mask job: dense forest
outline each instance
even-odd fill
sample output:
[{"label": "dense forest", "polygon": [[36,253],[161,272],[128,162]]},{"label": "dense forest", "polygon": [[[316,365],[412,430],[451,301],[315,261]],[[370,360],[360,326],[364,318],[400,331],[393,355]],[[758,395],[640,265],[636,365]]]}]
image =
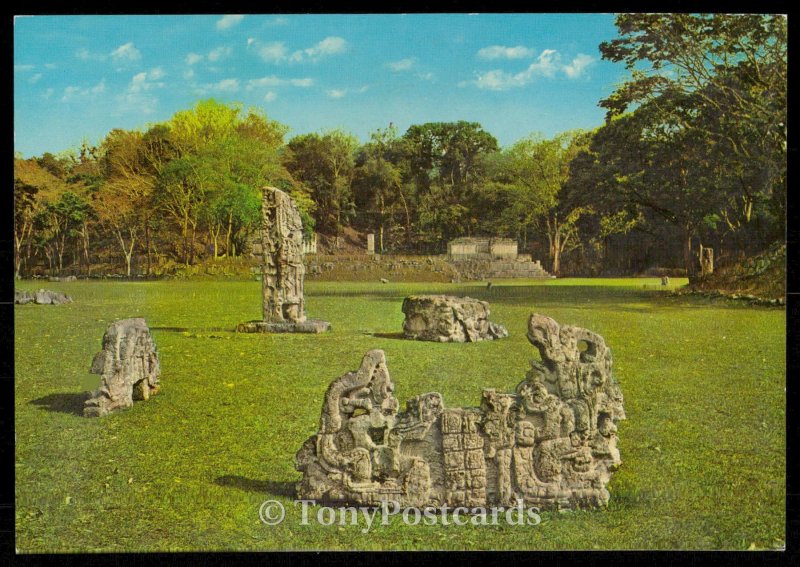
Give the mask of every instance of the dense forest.
[{"label": "dense forest", "polygon": [[372,133],[366,144],[341,129],[286,138],[289,128],[269,118],[263,111],[209,99],[140,130],[112,130],[100,143],[26,159],[15,156],[15,263],[17,276],[110,273],[147,275],[198,262],[243,255],[259,221],[259,189],[267,184],[290,192],[303,212],[305,228],[335,239],[349,228],[376,234],[376,247],[383,253],[444,253],[447,241],[457,236],[488,235],[510,237],[557,275],[636,274],[654,267],[677,268],[695,276],[700,246],[713,246],[720,264],[751,255],[784,238],[786,189],[787,31],[784,16],[760,16],[635,14],[617,16],[618,37],[599,46],[604,59],[626,64],[630,77],[599,105],[607,110],[606,124],[592,131],[570,131],[548,138],[533,134],[505,148],[477,122],[417,123],[401,133],[391,124]]}]

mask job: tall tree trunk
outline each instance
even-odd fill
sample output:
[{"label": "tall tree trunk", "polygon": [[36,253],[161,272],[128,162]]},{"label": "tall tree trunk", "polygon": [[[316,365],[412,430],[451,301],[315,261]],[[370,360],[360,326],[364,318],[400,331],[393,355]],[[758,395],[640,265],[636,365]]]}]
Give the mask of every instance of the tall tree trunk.
[{"label": "tall tree trunk", "polygon": [[229,212],[228,219],[228,223],[226,237],[226,255],[229,257],[233,256],[231,245],[232,229],[232,212]]},{"label": "tall tree trunk", "polygon": [[82,258],[79,238],[75,238],[74,243],[74,258],[72,263],[73,267],[77,261],[78,266],[78,270],[80,273],[82,266]]},{"label": "tall tree trunk", "polygon": [[551,250],[552,262],[552,270],[554,275],[559,275],[560,271],[561,253],[561,237],[560,232],[556,231],[554,235],[553,241],[553,245]]},{"label": "tall tree trunk", "polygon": [[693,237],[693,230],[688,227],[685,230],[684,261],[684,266],[686,270],[689,281],[692,282],[696,281],[697,269],[694,252],[692,243]]},{"label": "tall tree trunk", "polygon": [[380,216],[379,239],[379,248],[382,255],[384,251],[384,200],[382,195],[380,198]]},{"label": "tall tree trunk", "polygon": [[31,259],[33,252],[32,240],[29,235],[25,248],[26,252],[25,256],[23,272],[24,275],[30,275],[31,268],[30,263],[31,265]]},{"label": "tall tree trunk", "polygon": [[151,271],[151,247],[149,225],[149,219],[145,219],[144,226],[144,232],[146,251],[146,275],[149,276]]},{"label": "tall tree trunk", "polygon": [[91,268],[89,252],[90,248],[89,243],[89,236],[88,225],[86,221],[84,221],[82,234],[83,252],[85,262],[86,266],[86,271],[85,273],[87,277],[90,275]]},{"label": "tall tree trunk", "polygon": [[65,236],[62,236],[60,243],[61,245],[57,244],[58,266],[58,272],[59,276],[63,273],[63,259],[65,244]]},{"label": "tall tree trunk", "polygon": [[196,237],[196,223],[193,222],[192,225],[191,237],[189,255],[189,265],[192,265],[194,262],[194,257]]}]

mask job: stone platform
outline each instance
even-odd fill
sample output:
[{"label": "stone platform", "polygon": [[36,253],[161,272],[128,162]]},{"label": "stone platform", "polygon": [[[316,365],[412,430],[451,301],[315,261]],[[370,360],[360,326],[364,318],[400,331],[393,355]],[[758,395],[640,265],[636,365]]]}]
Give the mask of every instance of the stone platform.
[{"label": "stone platform", "polygon": [[236,332],[245,333],[322,333],[330,330],[331,326],[329,322],[316,319],[308,319],[301,322],[289,322],[291,321],[279,322],[251,321],[239,324],[236,329]]}]

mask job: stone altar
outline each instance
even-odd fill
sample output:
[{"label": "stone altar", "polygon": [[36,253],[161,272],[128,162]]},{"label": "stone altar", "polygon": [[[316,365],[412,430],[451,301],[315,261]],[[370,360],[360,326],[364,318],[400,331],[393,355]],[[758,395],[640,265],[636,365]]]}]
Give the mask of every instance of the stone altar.
[{"label": "stone altar", "polygon": [[262,290],[262,320],[239,324],[237,332],[294,332],[317,333],[329,330],[331,326],[328,322],[306,318],[304,303],[304,278],[302,221],[295,203],[287,194],[276,188],[264,187],[262,197],[261,248],[262,252],[261,272]]},{"label": "stone altar", "polygon": [[544,509],[606,506],[610,498],[606,485],[621,462],[617,441],[617,423],[625,418],[622,394],[611,373],[612,356],[602,337],[586,329],[564,325],[539,314],[530,315],[527,337],[540,353],[542,361],[531,361],[531,368],[512,394],[483,389],[479,407],[447,408],[440,393],[428,393],[410,398],[400,412],[383,350],[371,350],[364,357],[359,370],[345,374],[332,382],[325,395],[318,432],[305,441],[295,457],[295,467],[304,474],[296,488],[298,499],[368,506],[391,500],[404,507],[507,506],[522,500],[525,505]]},{"label": "stone altar", "polygon": [[466,297],[459,297],[443,295],[423,295],[404,298],[402,310],[405,315],[403,330],[405,338],[438,342],[473,342],[508,337],[508,331],[501,325],[488,321],[490,312],[488,302]]},{"label": "stone altar", "polygon": [[159,390],[160,365],[156,347],[144,318],[131,318],[116,321],[109,325],[102,340],[103,349],[95,355],[89,373],[102,375],[100,386],[85,403],[83,416],[90,417],[102,416],[112,411],[132,406],[135,400],[146,400]]}]

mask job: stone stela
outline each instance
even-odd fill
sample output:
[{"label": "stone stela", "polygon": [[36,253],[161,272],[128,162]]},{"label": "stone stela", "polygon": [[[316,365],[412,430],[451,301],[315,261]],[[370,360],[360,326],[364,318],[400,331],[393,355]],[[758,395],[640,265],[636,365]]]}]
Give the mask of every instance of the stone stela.
[{"label": "stone stela", "polygon": [[296,489],[298,499],[369,506],[388,500],[399,502],[400,506],[509,506],[521,499],[525,505],[548,509],[607,506],[610,496],[606,486],[621,461],[617,443],[617,421],[625,419],[622,393],[612,375],[612,356],[602,337],[586,329],[560,324],[548,317],[532,313],[528,322],[528,339],[541,355],[541,361],[531,361],[531,368],[512,394],[484,388],[479,407],[447,408],[440,393],[432,392],[410,398],[401,412],[383,350],[371,350],[364,357],[360,368],[333,381],[325,394],[318,432],[304,443],[295,457],[295,467],[304,474]]},{"label": "stone stela", "polygon": [[325,321],[306,318],[304,302],[304,281],[305,269],[303,261],[303,237],[301,217],[294,201],[282,190],[266,186],[263,190],[262,205],[261,243],[262,256],[261,271],[263,309],[262,320],[243,323],[237,327],[237,332],[291,332],[318,333],[330,330],[330,324]]}]

